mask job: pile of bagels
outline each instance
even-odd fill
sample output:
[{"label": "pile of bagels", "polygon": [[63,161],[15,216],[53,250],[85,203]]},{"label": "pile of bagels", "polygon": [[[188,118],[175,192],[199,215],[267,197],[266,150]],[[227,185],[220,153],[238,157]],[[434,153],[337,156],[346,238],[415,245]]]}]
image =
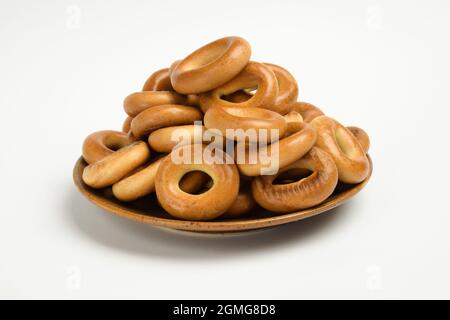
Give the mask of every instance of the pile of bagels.
[{"label": "pile of bagels", "polygon": [[[264,209],[275,214],[294,212],[319,205],[332,195],[338,184],[358,184],[368,177],[371,165],[367,155],[370,142],[365,131],[357,127],[346,127],[326,115],[318,108],[310,103],[298,102],[298,86],[294,77],[279,65],[250,61],[251,47],[245,39],[238,37],[226,37],[207,44],[181,60],[175,61],[170,67],[155,72],[146,81],[141,91],[130,94],[124,101],[124,109],[128,116],[124,122],[122,131],[99,131],[88,136],[83,143],[83,157],[86,163],[82,176],[83,182],[92,188],[109,190],[121,202],[151,201],[149,195],[156,193],[157,202],[169,215],[179,219],[201,221],[217,219],[236,219]],[[176,163],[171,156],[174,152],[191,156],[195,149],[204,150],[213,140],[222,139],[226,145],[243,145],[244,152],[262,152],[258,149],[252,149],[250,141],[240,141],[238,136],[230,140],[227,134],[229,129],[277,131],[276,139],[268,137],[268,147],[277,150],[276,154],[278,169],[270,174],[261,174],[264,163],[256,156],[252,162],[234,162],[227,150],[215,149],[215,155],[228,159],[222,163],[195,160],[191,163]],[[216,134],[213,139],[200,138],[200,144],[194,136],[200,120],[200,130],[213,129]],[[181,129],[188,138],[183,144],[173,140],[173,134]]]}]

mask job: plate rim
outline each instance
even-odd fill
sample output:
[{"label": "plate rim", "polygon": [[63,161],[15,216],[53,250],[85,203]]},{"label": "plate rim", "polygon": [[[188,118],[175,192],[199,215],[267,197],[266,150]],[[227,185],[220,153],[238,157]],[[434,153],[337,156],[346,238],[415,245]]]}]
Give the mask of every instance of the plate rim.
[{"label": "plate rim", "polygon": [[309,218],[326,212],[341,205],[358,193],[366,186],[372,176],[373,168],[371,157],[367,154],[370,165],[370,169],[369,174],[365,180],[349,189],[344,191],[336,196],[330,198],[318,206],[285,214],[277,214],[273,216],[246,220],[238,219],[232,219],[225,221],[193,221],[165,218],[139,213],[138,209],[129,208],[113,202],[101,196],[90,191],[88,186],[82,180],[82,172],[86,164],[82,156],[76,161],[73,171],[73,180],[80,193],[92,203],[108,212],[124,218],[130,219],[138,222],[153,225],[159,227],[185,231],[208,233],[227,232],[240,232],[267,228],[281,225]]}]

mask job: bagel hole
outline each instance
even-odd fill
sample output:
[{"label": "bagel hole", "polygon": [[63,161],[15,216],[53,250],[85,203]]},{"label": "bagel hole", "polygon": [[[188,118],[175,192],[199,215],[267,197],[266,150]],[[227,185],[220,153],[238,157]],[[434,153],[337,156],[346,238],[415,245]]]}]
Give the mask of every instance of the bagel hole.
[{"label": "bagel hole", "polygon": [[208,191],[213,185],[213,181],[211,177],[207,174],[201,171],[192,171],[187,173],[180,179],[179,184],[180,189],[185,192],[189,194],[195,195],[199,195]]},{"label": "bagel hole", "polygon": [[222,99],[229,102],[236,103],[240,103],[245,102],[252,98],[252,95],[251,95],[244,90],[240,90],[233,93],[226,95],[221,96],[221,100]]},{"label": "bagel hole", "polygon": [[244,90],[247,94],[252,95],[253,95],[257,92],[258,88],[257,86],[255,87],[249,88]]},{"label": "bagel hole", "polygon": [[110,150],[115,151],[117,151],[123,147],[124,146],[118,143],[111,143],[113,144],[108,144],[107,146]]},{"label": "bagel hole", "polygon": [[242,103],[247,101],[251,99],[257,91],[258,90],[258,86],[253,84],[257,80],[253,80],[248,84],[248,88],[246,87],[243,88],[231,93],[221,95],[221,99],[229,102],[236,103]]},{"label": "bagel hole", "polygon": [[280,185],[292,183],[308,177],[314,173],[310,170],[305,168],[294,168],[296,169],[291,169],[284,172],[279,175],[273,182],[274,185]]}]

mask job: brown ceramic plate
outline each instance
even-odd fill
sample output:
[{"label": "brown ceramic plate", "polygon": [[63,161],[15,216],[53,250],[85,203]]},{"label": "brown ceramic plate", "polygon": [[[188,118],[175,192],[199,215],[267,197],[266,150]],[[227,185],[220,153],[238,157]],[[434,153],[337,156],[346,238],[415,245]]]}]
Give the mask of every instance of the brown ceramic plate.
[{"label": "brown ceramic plate", "polygon": [[87,163],[81,158],[77,161],[74,168],[73,175],[74,181],[81,193],[90,201],[96,205],[106,210],[119,216],[160,227],[195,232],[219,233],[228,232],[239,232],[267,228],[300,220],[323,213],[344,203],[361,190],[368,182],[372,173],[372,162],[369,156],[369,159],[371,168],[369,176],[362,182],[355,185],[339,184],[332,196],[320,205],[307,209],[286,214],[276,215],[260,208],[243,218],[237,219],[218,219],[213,221],[203,222],[179,220],[172,217],[157,205],[155,194],[131,203],[122,202],[114,198],[110,189],[100,190],[93,189],[86,185],[82,180],[82,173]]}]

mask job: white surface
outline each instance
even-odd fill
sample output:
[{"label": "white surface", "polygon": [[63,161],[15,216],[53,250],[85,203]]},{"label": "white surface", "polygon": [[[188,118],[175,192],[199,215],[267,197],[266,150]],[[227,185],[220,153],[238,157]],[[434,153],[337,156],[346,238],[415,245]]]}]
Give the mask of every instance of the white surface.
[{"label": "white surface", "polygon": [[[0,6],[0,63],[1,149],[0,298],[401,298],[450,298],[450,268],[449,147],[450,1],[282,1],[229,1],[225,3],[174,1],[1,1]],[[139,90],[150,72],[169,65],[204,43],[226,35],[242,35],[252,44],[254,60],[278,63],[291,71],[298,78],[301,99],[315,103],[327,113],[348,125],[358,125],[370,133],[372,141],[371,153],[375,166],[373,178],[367,188],[351,202],[330,214],[262,233],[234,238],[189,237],[162,231],[112,216],[93,206],[77,193],[71,178],[73,164],[80,154],[81,143],[88,133],[102,129],[119,129],[125,116],[121,103],[127,94]]]}]

